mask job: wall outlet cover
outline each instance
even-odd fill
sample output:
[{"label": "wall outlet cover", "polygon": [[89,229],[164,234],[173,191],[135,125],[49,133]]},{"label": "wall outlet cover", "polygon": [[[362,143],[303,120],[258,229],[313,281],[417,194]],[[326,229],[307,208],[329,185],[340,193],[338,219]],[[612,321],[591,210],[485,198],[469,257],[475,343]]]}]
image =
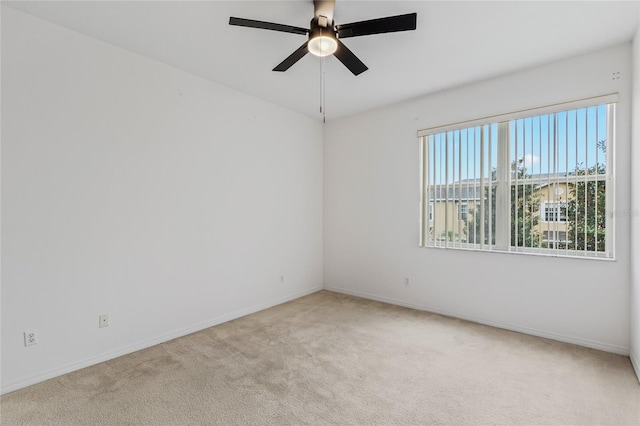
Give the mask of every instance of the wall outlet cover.
[{"label": "wall outlet cover", "polygon": [[38,330],[30,330],[24,332],[24,345],[27,346],[38,344],[39,341],[38,336]]}]

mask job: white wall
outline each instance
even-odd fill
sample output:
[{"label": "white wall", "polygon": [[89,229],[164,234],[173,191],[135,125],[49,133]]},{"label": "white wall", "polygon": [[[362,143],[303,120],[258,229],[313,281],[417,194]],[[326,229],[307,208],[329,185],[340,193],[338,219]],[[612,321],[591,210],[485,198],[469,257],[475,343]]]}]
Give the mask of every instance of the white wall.
[{"label": "white wall", "polygon": [[[175,337],[318,290],[322,287],[322,127],[321,123],[183,72],[4,7],[2,9],[2,387],[4,393],[53,376]],[[24,348],[22,332],[31,329],[39,329],[40,344]],[[98,314],[109,313],[111,326],[98,329]]]},{"label": "white wall", "polygon": [[632,260],[631,301],[631,359],[640,381],[640,171],[638,167],[640,163],[640,26],[635,35],[633,42],[633,89],[632,152],[632,177],[631,181],[632,193],[631,225],[632,231],[631,244]]},{"label": "white wall", "polygon": [[[616,211],[624,212],[630,209],[630,112],[631,46],[626,44],[602,51],[417,99],[328,123],[324,128],[324,276],[325,288],[441,313],[624,354],[629,354],[630,215],[616,214],[616,261],[591,260],[418,248],[419,168],[417,130],[497,114],[615,92],[620,93],[617,112],[616,171]],[[612,72],[622,72],[620,80],[612,80]],[[404,276],[410,277],[412,286],[403,285]],[[424,78],[429,78],[429,69],[424,69]]]}]

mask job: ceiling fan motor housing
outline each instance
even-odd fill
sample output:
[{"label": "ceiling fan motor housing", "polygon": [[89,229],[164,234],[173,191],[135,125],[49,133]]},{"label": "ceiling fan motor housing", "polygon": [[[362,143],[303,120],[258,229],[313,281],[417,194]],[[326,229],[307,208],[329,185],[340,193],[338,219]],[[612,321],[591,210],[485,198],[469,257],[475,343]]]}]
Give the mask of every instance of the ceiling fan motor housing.
[{"label": "ceiling fan motor housing", "polygon": [[337,38],[337,34],[334,28],[332,21],[329,21],[325,16],[320,16],[320,17],[312,19],[310,23],[309,38],[310,39],[320,36],[326,36],[330,37]]}]

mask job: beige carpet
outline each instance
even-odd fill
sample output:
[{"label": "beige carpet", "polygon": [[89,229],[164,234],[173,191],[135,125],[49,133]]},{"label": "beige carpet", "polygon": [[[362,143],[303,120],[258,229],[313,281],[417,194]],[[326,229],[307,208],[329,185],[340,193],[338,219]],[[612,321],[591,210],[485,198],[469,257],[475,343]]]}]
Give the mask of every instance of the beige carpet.
[{"label": "beige carpet", "polygon": [[109,425],[124,424],[168,425],[233,424],[391,425],[400,424],[576,424],[581,425],[640,424],[640,388],[628,358],[422,312],[323,291],[283,305],[5,395],[1,400],[1,424]]}]

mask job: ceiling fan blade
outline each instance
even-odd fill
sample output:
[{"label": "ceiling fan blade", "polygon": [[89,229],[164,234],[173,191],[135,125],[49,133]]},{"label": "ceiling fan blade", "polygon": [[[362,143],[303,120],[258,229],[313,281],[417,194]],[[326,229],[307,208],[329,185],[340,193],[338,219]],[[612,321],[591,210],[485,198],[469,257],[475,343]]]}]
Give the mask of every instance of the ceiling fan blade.
[{"label": "ceiling fan blade", "polygon": [[410,14],[400,15],[352,23],[340,25],[336,26],[337,32],[339,38],[345,38],[401,31],[416,30],[417,13]]},{"label": "ceiling fan blade", "polygon": [[334,55],[337,58],[356,76],[367,70],[369,68],[359,59],[339,40],[337,40],[338,44],[338,47]]},{"label": "ceiling fan blade", "polygon": [[332,25],[335,6],[335,0],[314,0],[314,16],[317,20],[321,16],[327,17],[328,22],[329,27]]},{"label": "ceiling fan blade", "polygon": [[298,61],[308,53],[308,40],[288,57],[272,70],[275,71],[283,72],[287,70]]},{"label": "ceiling fan blade", "polygon": [[310,31],[303,28],[293,26],[274,23],[254,20],[242,18],[230,17],[229,23],[230,25],[239,26],[262,29],[305,35]]}]

